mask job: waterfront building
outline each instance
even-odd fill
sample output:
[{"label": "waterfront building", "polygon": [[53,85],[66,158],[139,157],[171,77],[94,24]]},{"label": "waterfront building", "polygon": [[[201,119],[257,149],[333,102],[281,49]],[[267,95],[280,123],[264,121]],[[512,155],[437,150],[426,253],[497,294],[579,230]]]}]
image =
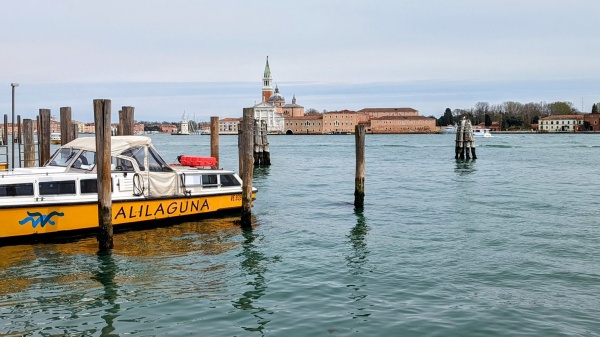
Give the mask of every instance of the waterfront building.
[{"label": "waterfront building", "polygon": [[304,108],[296,103],[296,98],[294,97],[291,104],[286,104],[284,96],[280,92],[278,86],[273,89],[272,81],[273,81],[269,63],[267,56],[262,83],[262,101],[254,106],[254,119],[261,121],[265,121],[267,126],[267,132],[273,134],[279,134],[284,133],[285,123],[285,116],[300,116],[304,114]]},{"label": "waterfront building", "polygon": [[436,132],[436,119],[422,116],[382,116],[384,117],[372,118],[370,120],[370,133],[383,134],[412,133],[432,133]]},{"label": "waterfront building", "polygon": [[583,126],[584,116],[580,114],[571,114],[567,115],[552,115],[545,117],[539,118],[538,129],[539,132],[547,132],[551,133],[556,132],[575,132],[579,131]]},{"label": "waterfront building", "polygon": [[286,117],[285,120],[285,133],[289,135],[290,134],[323,134],[323,116],[320,114],[316,115],[309,115]]},{"label": "waterfront building", "polygon": [[415,116],[419,116],[419,111],[412,108],[408,108],[365,108],[358,111],[358,112],[367,114],[371,118],[377,118],[390,116],[405,117]]},{"label": "waterfront building", "polygon": [[585,114],[583,115],[584,121],[584,127],[588,127],[586,131],[600,131],[600,113],[588,113],[590,114]]},{"label": "waterfront building", "polygon": [[370,117],[366,114],[353,111],[344,110],[340,111],[336,111],[323,113],[323,134],[338,134],[355,133],[355,126],[362,122],[368,122],[369,118]]},{"label": "waterfront building", "polygon": [[219,120],[219,134],[238,134],[239,127],[242,120],[242,118],[224,118]]}]

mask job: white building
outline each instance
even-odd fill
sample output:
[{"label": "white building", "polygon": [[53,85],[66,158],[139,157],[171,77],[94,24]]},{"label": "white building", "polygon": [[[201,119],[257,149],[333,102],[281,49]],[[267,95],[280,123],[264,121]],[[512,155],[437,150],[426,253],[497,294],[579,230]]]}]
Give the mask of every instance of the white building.
[{"label": "white building", "polygon": [[284,129],[285,123],[283,114],[279,112],[277,104],[283,105],[285,102],[283,98],[276,89],[275,96],[272,84],[272,78],[268,61],[268,56],[267,58],[263,79],[262,94],[262,102],[254,106],[254,119],[257,120],[266,122],[268,133],[284,133]]},{"label": "white building", "polygon": [[538,126],[538,132],[574,132],[578,131],[579,127],[583,125],[583,115],[577,114],[571,114],[569,115],[552,115],[545,117],[539,119]]}]

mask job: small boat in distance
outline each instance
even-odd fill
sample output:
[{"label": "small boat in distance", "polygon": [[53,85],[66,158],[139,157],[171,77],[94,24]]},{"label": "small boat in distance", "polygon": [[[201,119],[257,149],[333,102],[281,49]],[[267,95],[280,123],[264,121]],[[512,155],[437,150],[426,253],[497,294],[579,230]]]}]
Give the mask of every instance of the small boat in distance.
[{"label": "small boat in distance", "polygon": [[491,134],[490,129],[480,128],[475,128],[477,129],[473,129],[473,135],[476,137],[485,137],[485,138],[493,136]]},{"label": "small boat in distance", "polygon": [[445,127],[442,133],[447,134],[456,134],[457,132],[457,125],[450,125]]},{"label": "small boat in distance", "polygon": [[50,140],[51,144],[61,144],[61,134],[59,133],[51,133],[50,138]]},{"label": "small boat in distance", "polygon": [[211,135],[211,133],[210,129],[203,129],[200,131],[200,135]]},{"label": "small boat in distance", "polygon": [[[144,136],[113,136],[111,140],[111,175],[112,222],[115,228],[139,227],[166,219],[172,221],[193,216],[205,216],[228,211],[239,211],[242,206],[242,181],[237,174],[229,170],[217,169],[216,159],[212,157],[179,156],[180,164],[167,164],[151,143],[151,138]],[[2,221],[0,228],[0,245],[40,239],[58,235],[63,236],[85,233],[93,233],[98,227],[98,192],[95,137],[80,137],[60,147],[44,167],[18,168],[0,174],[0,217]],[[254,187],[251,195],[256,196]]]}]

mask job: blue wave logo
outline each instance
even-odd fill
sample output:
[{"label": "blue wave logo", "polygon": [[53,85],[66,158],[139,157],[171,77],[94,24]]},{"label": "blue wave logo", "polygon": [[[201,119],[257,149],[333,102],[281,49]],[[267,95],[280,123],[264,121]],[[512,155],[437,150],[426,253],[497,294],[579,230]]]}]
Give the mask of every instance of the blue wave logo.
[{"label": "blue wave logo", "polygon": [[46,224],[55,225],[55,222],[51,218],[55,216],[64,216],[64,213],[55,211],[53,211],[46,216],[38,212],[31,212],[27,211],[28,217],[18,222],[21,225],[23,225],[30,221],[33,228],[35,228],[39,225],[43,228]]}]

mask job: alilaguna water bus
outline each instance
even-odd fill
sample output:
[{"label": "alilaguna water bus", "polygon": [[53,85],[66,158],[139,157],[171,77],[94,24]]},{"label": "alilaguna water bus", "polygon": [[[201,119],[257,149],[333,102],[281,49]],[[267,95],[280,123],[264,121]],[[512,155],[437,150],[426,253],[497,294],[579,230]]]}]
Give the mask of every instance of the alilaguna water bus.
[{"label": "alilaguna water bus", "polygon": [[[112,222],[116,229],[126,225],[135,226],[157,220],[240,210],[242,206],[242,180],[235,172],[215,168],[216,162],[212,157],[182,156],[178,158],[181,164],[167,164],[153,146],[149,137],[141,136],[113,136],[111,140],[111,174]],[[72,234],[91,231],[98,227],[98,206],[95,137],[77,138],[60,147],[45,166],[30,168],[17,168],[11,171],[0,172],[0,242],[45,237],[51,234]],[[252,188],[253,199],[257,189]]]}]

